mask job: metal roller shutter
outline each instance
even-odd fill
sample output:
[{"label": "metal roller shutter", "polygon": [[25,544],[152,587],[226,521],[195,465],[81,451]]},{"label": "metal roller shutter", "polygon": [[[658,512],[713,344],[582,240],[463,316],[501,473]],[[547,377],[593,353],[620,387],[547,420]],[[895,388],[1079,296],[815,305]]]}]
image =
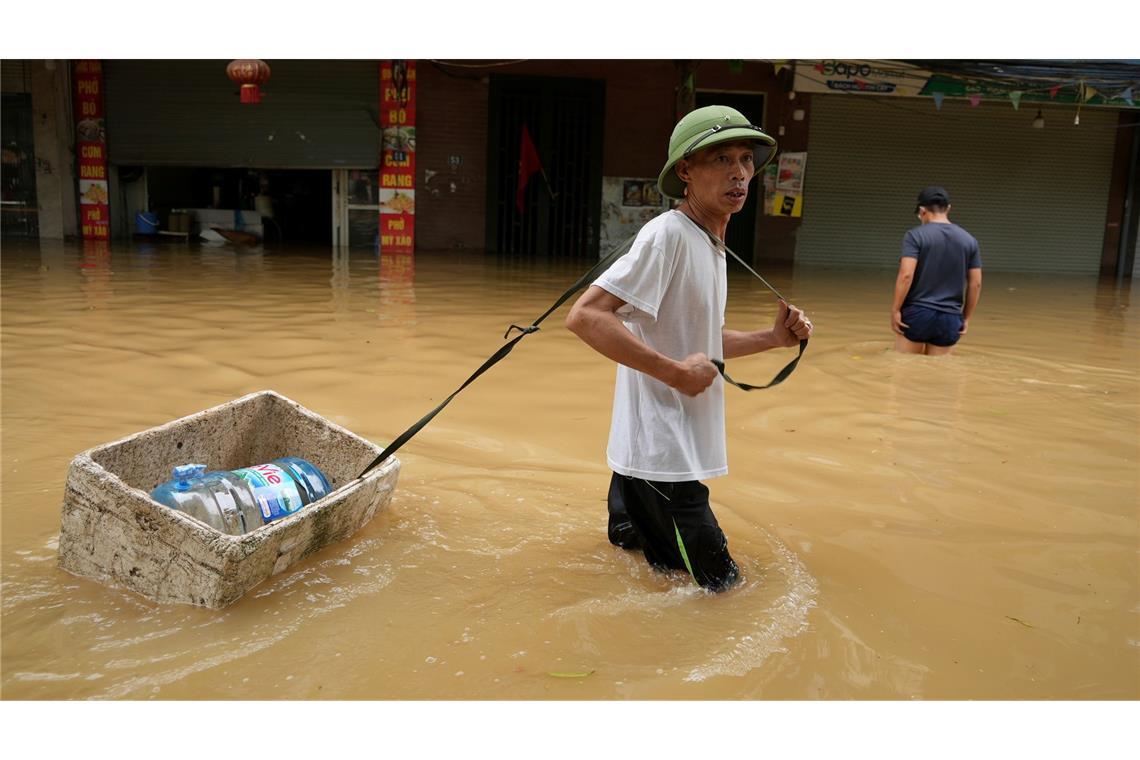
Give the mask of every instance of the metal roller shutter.
[{"label": "metal roller shutter", "polygon": [[0,91],[7,93],[23,93],[30,92],[30,69],[24,60],[18,59],[5,59],[0,64]]},{"label": "metal roller shutter", "polygon": [[796,263],[815,265],[892,267],[896,264],[905,230],[917,224],[913,212],[915,196],[924,185],[939,184],[949,189],[953,206],[951,217],[978,238],[985,268],[994,270],[1096,274],[1099,270],[1118,112],[1106,109],[1082,109],[1080,126],[1073,126],[1074,108],[1044,108],[1045,129],[1030,128],[1038,106],[1026,104],[1017,112],[1008,104],[983,104],[973,109],[965,102],[945,100],[939,113],[929,101],[847,96],[817,96],[813,98],[803,220],[797,240]]},{"label": "metal roller shutter", "polygon": [[370,168],[379,165],[380,131],[377,124],[379,101],[379,64],[375,61],[268,61],[272,71],[260,104],[240,104],[236,86],[224,74],[228,61],[177,60],[108,60],[104,62],[108,152],[111,162],[120,165],[148,165],[271,168]]}]

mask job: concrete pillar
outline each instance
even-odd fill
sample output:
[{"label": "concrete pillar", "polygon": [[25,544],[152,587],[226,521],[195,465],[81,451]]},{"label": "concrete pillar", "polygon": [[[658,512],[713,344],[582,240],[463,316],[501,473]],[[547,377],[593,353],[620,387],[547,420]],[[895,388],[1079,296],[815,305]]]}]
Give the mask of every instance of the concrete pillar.
[{"label": "concrete pillar", "polygon": [[65,60],[27,61],[31,84],[36,164],[36,184],[39,224],[40,240],[58,240],[78,235],[78,219],[75,174],[75,163],[70,88],[70,62]]}]

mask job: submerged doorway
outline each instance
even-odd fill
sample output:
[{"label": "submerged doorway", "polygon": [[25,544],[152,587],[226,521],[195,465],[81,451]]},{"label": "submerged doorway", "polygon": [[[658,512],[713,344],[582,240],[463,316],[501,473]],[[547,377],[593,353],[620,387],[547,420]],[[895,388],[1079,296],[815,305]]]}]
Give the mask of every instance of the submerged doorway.
[{"label": "submerged doorway", "polygon": [[2,204],[0,208],[0,227],[4,237],[38,237],[39,233],[34,146],[33,108],[31,95],[26,93],[4,93],[2,101],[0,135],[3,153],[0,180],[2,184]]},{"label": "submerged doorway", "polygon": [[[597,259],[600,225],[604,104],[604,81],[568,78],[495,76],[490,83],[486,210],[486,251],[511,256]],[[521,212],[516,204],[521,140],[525,125],[546,174],[534,173],[525,187]]]},{"label": "submerged doorway", "polygon": [[[732,217],[726,231],[726,245],[747,261],[754,260],[756,240],[757,211],[763,191],[762,178],[756,178],[749,186],[748,196],[743,209]],[[764,94],[729,92],[697,91],[696,96],[696,106],[721,105],[736,109],[749,119],[752,124],[764,127]]]},{"label": "submerged doorway", "polygon": [[[331,169],[257,169],[239,168],[152,166],[146,168],[142,209],[128,208],[128,219],[132,221],[136,210],[148,210],[157,214],[162,228],[168,229],[167,219],[172,212],[190,210],[212,211],[212,221],[234,219],[233,211],[257,211],[259,222],[254,229],[259,229],[265,242],[273,244],[328,244],[333,234],[332,214],[333,192]],[[225,227],[234,226],[228,223],[220,223]]]}]

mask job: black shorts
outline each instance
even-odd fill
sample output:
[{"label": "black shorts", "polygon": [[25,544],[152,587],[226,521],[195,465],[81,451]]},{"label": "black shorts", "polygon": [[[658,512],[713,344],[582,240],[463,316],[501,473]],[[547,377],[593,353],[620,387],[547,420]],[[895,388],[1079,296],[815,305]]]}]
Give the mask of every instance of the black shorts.
[{"label": "black shorts", "polygon": [[623,476],[615,473],[612,477],[608,497],[609,523],[608,535],[611,543],[626,549],[641,549],[650,565],[656,568],[687,571],[701,587],[714,591],[724,591],[740,579],[739,569],[728,552],[726,539],[713,514],[708,499],[709,490],[698,481],[676,482],[658,482]]},{"label": "black shorts", "polygon": [[958,342],[963,322],[961,314],[940,311],[926,307],[912,304],[903,308],[901,312],[902,321],[909,326],[904,329],[904,337],[913,342],[930,344],[941,347],[952,346]]}]

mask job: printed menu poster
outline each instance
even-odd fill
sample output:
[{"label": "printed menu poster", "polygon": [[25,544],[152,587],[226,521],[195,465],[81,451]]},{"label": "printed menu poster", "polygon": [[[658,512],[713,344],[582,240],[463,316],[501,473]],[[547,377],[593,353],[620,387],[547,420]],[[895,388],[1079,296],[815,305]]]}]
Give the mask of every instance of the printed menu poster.
[{"label": "printed menu poster", "polygon": [[762,183],[764,195],[764,204],[763,213],[766,215],[775,215],[775,209],[776,179],[777,177],[778,167],[776,163],[769,163],[762,171]]},{"label": "printed menu poster", "polygon": [[380,107],[382,136],[379,198],[380,222],[380,253],[412,254],[414,250],[415,196],[415,106],[416,72],[414,61],[390,60],[381,63],[381,102]]},{"label": "printed menu poster", "polygon": [[79,60],[74,63],[74,92],[79,203],[80,207],[80,236],[86,240],[110,240],[110,226],[108,178],[104,118],[103,79],[101,62],[96,60]]},{"label": "printed menu poster", "polygon": [[790,152],[780,154],[778,161],[778,168],[775,186],[774,211],[776,216],[801,217],[803,209],[803,179],[806,160],[806,152]]}]

